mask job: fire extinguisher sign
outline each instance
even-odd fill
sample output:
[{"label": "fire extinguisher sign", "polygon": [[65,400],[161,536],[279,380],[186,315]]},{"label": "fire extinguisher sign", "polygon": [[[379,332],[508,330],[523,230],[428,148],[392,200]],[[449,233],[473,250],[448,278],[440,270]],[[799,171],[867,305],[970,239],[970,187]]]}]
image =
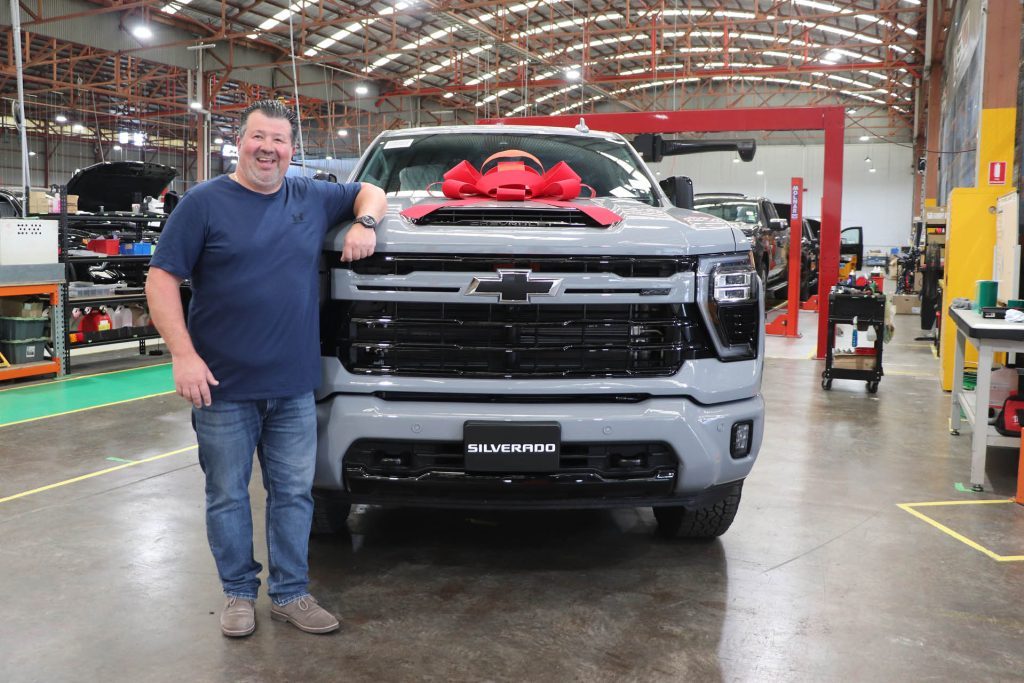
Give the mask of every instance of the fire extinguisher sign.
[{"label": "fire extinguisher sign", "polygon": [[1006,178],[1007,162],[1003,161],[994,161],[989,163],[989,174],[988,181],[989,185],[1006,185]]}]

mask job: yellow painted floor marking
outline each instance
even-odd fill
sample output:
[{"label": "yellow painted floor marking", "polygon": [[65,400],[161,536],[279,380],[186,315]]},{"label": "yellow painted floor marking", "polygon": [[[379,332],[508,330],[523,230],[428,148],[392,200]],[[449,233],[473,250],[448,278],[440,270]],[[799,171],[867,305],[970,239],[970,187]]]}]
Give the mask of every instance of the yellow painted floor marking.
[{"label": "yellow painted floor marking", "polygon": [[138,460],[129,462],[56,483],[51,484],[9,496],[0,499],[0,503],[3,503],[81,481],[110,473],[119,470],[151,462],[188,451],[196,450],[198,445],[194,445]]},{"label": "yellow painted floor marking", "polygon": [[176,393],[173,389],[172,391],[161,392],[139,397],[101,404],[89,406],[68,411],[44,415],[23,420],[0,424],[0,429],[12,426],[40,420],[92,410],[146,399]]},{"label": "yellow painted floor marking", "polygon": [[916,378],[938,380],[937,375],[919,372],[884,369],[884,373],[886,376],[891,375],[915,377]]},{"label": "yellow painted floor marking", "polygon": [[[170,365],[170,363],[155,363],[155,364],[117,370],[102,372],[78,376],[57,378],[49,382],[70,382],[79,380],[120,373],[137,371],[142,367],[146,368],[163,366],[164,365]],[[28,384],[0,389],[0,393],[5,392],[21,390],[37,387],[40,383]]]},{"label": "yellow painted floor marking", "polygon": [[961,505],[1004,504],[1016,502],[1012,499],[998,499],[994,500],[962,500],[896,504],[902,509],[974,549],[999,562],[1024,561],[1024,555],[1008,556],[1000,555],[920,512],[913,508],[922,507],[931,507]]}]

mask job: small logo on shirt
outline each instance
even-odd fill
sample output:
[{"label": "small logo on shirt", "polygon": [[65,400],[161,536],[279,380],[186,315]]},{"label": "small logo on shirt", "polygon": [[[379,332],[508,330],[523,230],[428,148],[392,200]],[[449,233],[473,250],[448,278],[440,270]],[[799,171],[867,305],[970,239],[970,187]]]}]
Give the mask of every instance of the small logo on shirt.
[{"label": "small logo on shirt", "polygon": [[300,212],[301,213],[293,214],[292,217],[292,222],[295,223],[299,223],[303,222],[304,218],[304,214]]}]

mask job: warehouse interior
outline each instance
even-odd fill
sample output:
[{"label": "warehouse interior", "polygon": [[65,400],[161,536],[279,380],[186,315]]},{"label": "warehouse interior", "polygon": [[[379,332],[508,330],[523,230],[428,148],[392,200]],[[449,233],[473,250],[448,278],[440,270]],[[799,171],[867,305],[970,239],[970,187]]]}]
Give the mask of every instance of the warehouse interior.
[{"label": "warehouse interior", "polygon": [[[1022,221],[1019,186],[1024,154],[1024,10],[1019,0],[773,0],[438,2],[434,0],[12,0],[1,7],[0,150],[0,567],[10,608],[0,626],[0,680],[565,680],[1016,680],[1024,669],[1024,440]],[[294,153],[282,183],[376,183],[373,166],[449,138],[457,156],[382,185],[388,206],[365,266],[335,264],[356,215],[327,229],[319,267],[321,359],[309,592],[340,621],[340,629],[318,637],[277,620],[266,592],[255,600],[255,631],[238,638],[223,630],[224,589],[213,557],[192,406],[176,392],[173,352],[145,289],[150,265],[179,204],[208,181],[245,174],[243,111],[273,99],[295,114]],[[470,483],[492,475],[534,490],[496,488],[479,506],[459,492],[425,493],[399,468],[377,478],[352,454],[363,440],[398,438],[413,405],[428,407],[401,442],[416,458],[471,439],[449,431],[480,418],[542,430],[559,423],[561,461],[504,472],[463,454],[441,474]],[[484,180],[487,152],[472,158],[468,140],[514,140],[548,177],[555,164],[538,136],[587,149],[632,174],[629,183],[607,192],[583,154],[569,159],[577,190],[532,196],[449,194],[446,183],[460,158]],[[614,333],[570,353],[567,328],[618,330],[619,318],[592,318],[633,276],[630,295],[666,300],[627,309],[628,370],[612,369]],[[433,321],[441,340],[414,371],[402,341],[385,336],[432,303],[445,300]],[[542,360],[529,361],[545,333],[521,327],[525,309],[541,320],[547,296],[574,312]],[[249,486],[256,560],[268,566],[263,473],[256,466]],[[613,211],[609,224],[539,225],[533,216],[584,206]],[[612,480],[596,451],[617,467],[634,458],[653,476],[595,494],[581,489]],[[505,340],[469,341],[473,308],[501,309]],[[439,199],[457,219],[461,203],[486,202],[471,220],[442,225],[408,212]],[[652,339],[670,301],[681,332],[669,352]],[[575,469],[558,471],[589,430],[605,437]],[[731,490],[725,522],[696,523],[723,504],[708,491]],[[737,274],[738,299],[718,298],[719,278]],[[202,282],[180,284],[183,312]],[[513,219],[490,229],[473,225],[504,212]],[[581,484],[571,498],[543,498],[565,485]],[[643,456],[625,452],[647,430]],[[401,478],[409,493],[380,495]],[[407,348],[429,343],[421,329]]]}]

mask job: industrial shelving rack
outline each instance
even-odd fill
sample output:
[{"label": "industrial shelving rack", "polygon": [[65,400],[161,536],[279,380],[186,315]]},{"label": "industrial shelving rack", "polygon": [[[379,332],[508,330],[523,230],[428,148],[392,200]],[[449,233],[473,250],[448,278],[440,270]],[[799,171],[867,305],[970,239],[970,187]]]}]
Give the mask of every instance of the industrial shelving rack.
[{"label": "industrial shelving rack", "polygon": [[[161,214],[140,214],[121,212],[108,212],[83,215],[68,214],[66,210],[67,205],[66,186],[59,186],[61,213],[43,217],[57,219],[59,223],[60,262],[64,265],[67,280],[75,274],[75,266],[94,263],[129,264],[140,265],[144,270],[148,265],[152,255],[105,255],[69,256],[69,229],[75,225],[93,224],[105,220],[133,226],[137,238],[141,240],[143,231],[147,229],[160,232],[168,216]],[[107,304],[126,304],[146,301],[144,292],[70,298],[66,281],[61,288],[61,300],[65,324],[60,331],[63,341],[63,366],[65,373],[71,369],[70,352],[74,348],[138,341],[140,356],[147,353],[146,341],[160,337],[151,326],[142,331],[132,328],[127,333],[117,329],[90,334],[89,338],[71,344],[68,336],[72,310],[77,307],[86,307]]]}]

